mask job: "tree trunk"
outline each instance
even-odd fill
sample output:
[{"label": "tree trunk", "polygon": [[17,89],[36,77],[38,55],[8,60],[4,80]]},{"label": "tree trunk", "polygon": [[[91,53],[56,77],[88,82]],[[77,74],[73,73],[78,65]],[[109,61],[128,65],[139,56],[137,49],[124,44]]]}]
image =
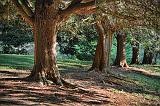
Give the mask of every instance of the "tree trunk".
[{"label": "tree trunk", "polygon": [[144,55],[143,59],[142,64],[152,64],[153,57],[153,53],[149,51],[149,48],[145,48],[144,51]]},{"label": "tree trunk", "polygon": [[109,62],[110,53],[112,41],[112,32],[108,31],[107,30],[107,35],[105,32],[101,22],[97,22],[96,27],[98,34],[99,32],[99,37],[97,45],[95,54],[92,66],[89,70],[90,71],[95,70],[97,72],[104,72],[108,70],[110,65]]},{"label": "tree trunk", "polygon": [[152,64],[157,64],[157,59],[159,54],[157,53],[159,52],[155,52],[153,58]]},{"label": "tree trunk", "polygon": [[139,44],[134,44],[136,45],[132,45],[132,57],[131,64],[139,64],[139,59],[138,61],[139,53]]},{"label": "tree trunk", "polygon": [[121,67],[128,67],[128,65],[126,61],[126,52],[125,48],[126,44],[126,34],[124,33],[119,32],[117,35],[116,40],[117,38],[117,52],[115,61],[114,65]]},{"label": "tree trunk", "polygon": [[54,6],[56,6],[56,2],[54,2],[54,5],[48,4],[48,1],[37,1],[36,4],[36,6],[35,21],[33,29],[34,31],[34,41],[35,45],[34,56],[34,67],[29,77],[32,81],[39,81],[44,83],[42,84],[48,84],[53,83],[57,84],[62,85],[60,74],[58,70],[57,64],[56,61],[56,42],[58,22],[58,16],[56,10],[58,9]]}]

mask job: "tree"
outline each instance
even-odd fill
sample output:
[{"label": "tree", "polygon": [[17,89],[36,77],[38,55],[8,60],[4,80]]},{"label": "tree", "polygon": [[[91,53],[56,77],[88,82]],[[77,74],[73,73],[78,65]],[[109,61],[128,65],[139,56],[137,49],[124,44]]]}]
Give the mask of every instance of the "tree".
[{"label": "tree", "polygon": [[[147,28],[143,28],[139,27],[140,28],[132,28],[130,31],[133,38],[131,41],[131,44],[134,45],[134,46],[136,49],[137,50],[139,46],[143,47],[144,51],[144,55],[143,59],[142,64],[150,64],[154,63],[154,64],[156,63],[156,59],[159,53],[160,47],[159,48],[160,42],[159,42],[160,40],[159,31],[154,28],[155,29],[151,28],[152,29]],[[137,55],[136,51],[133,55]]]},{"label": "tree", "polygon": [[132,42],[131,40],[132,50],[132,57],[131,64],[139,64],[139,42],[135,40],[133,40]]},{"label": "tree", "polygon": [[116,37],[117,41],[117,53],[114,65],[122,67],[128,67],[128,65],[126,61],[126,52],[125,48],[126,44],[126,36],[127,38],[126,33],[120,32],[118,32]]},{"label": "tree", "polygon": [[154,56],[153,53],[148,49],[150,48],[145,48],[144,51],[144,55],[143,59],[142,64],[152,64],[153,56]]},{"label": "tree", "polygon": [[90,71],[94,70],[98,72],[106,72],[110,70],[109,67],[110,69],[109,65],[110,67],[110,54],[112,42],[112,37],[114,32],[114,28],[113,30],[112,27],[109,22],[110,21],[107,21],[105,20],[109,18],[101,15],[99,15],[100,18],[98,20],[96,24],[96,28],[99,35],[98,41],[95,54],[94,59],[92,65],[92,67],[88,70]]},{"label": "tree", "polygon": [[[129,29],[135,27],[141,26],[146,28],[157,28],[159,29],[160,22],[158,16],[159,18],[160,9],[158,5],[159,5],[159,1],[157,0],[153,1],[149,0],[120,0],[122,1],[116,0],[111,0],[113,1],[107,0],[101,0],[97,1],[97,8],[98,14],[101,14],[101,16],[105,16],[105,21],[107,21],[110,28],[109,27],[110,31],[112,29],[113,32],[117,32],[124,29]],[[124,64],[124,66],[129,66],[125,64]],[[95,54],[99,54],[101,53],[97,53]],[[126,63],[125,61],[122,63]],[[105,65],[108,66],[109,68],[109,65]],[[125,44],[123,42],[121,43]],[[112,46],[108,47],[111,48],[111,47]],[[110,52],[108,51],[107,51],[105,52]],[[122,53],[123,55],[125,54],[123,53]],[[123,40],[122,41],[126,41],[124,40]],[[108,54],[107,56],[109,56]],[[122,55],[121,57],[123,57]],[[98,19],[99,21],[99,18]]]},{"label": "tree", "polygon": [[103,27],[101,22],[97,22],[96,25],[97,32],[99,33],[98,43],[97,44],[95,55],[92,66],[89,70],[90,71],[94,70],[98,72],[101,71],[105,71],[106,67],[105,64],[106,66],[107,61],[106,52],[105,54],[106,48],[105,47],[106,43],[105,38],[106,37],[105,34]]},{"label": "tree", "polygon": [[55,83],[56,84],[63,85],[64,80],[61,78],[56,61],[56,44],[57,32],[63,22],[66,21],[71,14],[90,14],[96,11],[95,10],[94,0],[73,0],[68,2],[59,0],[36,0],[35,3],[35,11],[31,8],[30,3],[28,0],[12,0],[18,11],[22,17],[26,22],[32,26],[34,35],[34,42],[35,46],[34,53],[34,66],[32,71],[29,77],[27,78],[33,81],[42,81],[44,85],[45,84]]}]

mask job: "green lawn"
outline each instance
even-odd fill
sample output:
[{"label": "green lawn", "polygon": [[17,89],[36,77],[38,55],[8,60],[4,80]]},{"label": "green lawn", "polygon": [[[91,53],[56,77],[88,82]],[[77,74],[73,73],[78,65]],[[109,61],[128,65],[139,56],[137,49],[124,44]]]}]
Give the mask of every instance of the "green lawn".
[{"label": "green lawn", "polygon": [[[137,83],[141,88],[139,92],[143,93],[141,92],[143,91],[145,95],[145,92],[152,92],[156,93],[156,91],[159,95],[160,91],[160,65],[131,65],[138,68],[142,68],[149,71],[159,73],[155,76],[157,77],[151,76],[153,77],[147,76],[141,73],[131,72],[127,72],[121,73],[124,77]],[[32,69],[34,61],[33,56],[34,55],[22,55],[0,54],[0,69]],[[69,71],[75,69],[77,70],[82,69],[87,70],[87,68],[89,68],[92,63],[91,61],[82,61],[75,59],[76,60],[70,59],[64,59],[60,58],[62,59],[58,59],[58,64],[60,71],[62,68],[62,70],[64,69]],[[129,86],[130,88],[130,84],[126,86]],[[124,82],[124,83],[128,84],[125,82]]]},{"label": "green lawn", "polygon": [[[7,54],[0,54],[0,69],[32,69],[34,61],[34,56],[32,55],[23,55]],[[91,61],[84,61],[69,59],[64,59],[60,58],[62,59],[58,59],[58,66],[69,67],[84,67],[92,63]]]},{"label": "green lawn", "polygon": [[0,54],[0,68],[5,68],[10,69],[8,68],[15,69],[31,69],[33,65],[34,59],[33,60],[33,55],[21,55],[7,54]]}]

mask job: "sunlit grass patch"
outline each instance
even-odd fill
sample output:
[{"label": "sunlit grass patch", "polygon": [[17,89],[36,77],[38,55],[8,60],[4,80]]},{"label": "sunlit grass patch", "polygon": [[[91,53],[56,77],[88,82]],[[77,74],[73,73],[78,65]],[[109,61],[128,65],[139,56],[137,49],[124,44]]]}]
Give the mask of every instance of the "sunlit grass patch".
[{"label": "sunlit grass patch", "polygon": [[7,67],[15,69],[31,69],[33,66],[33,55],[22,55],[8,54],[0,54],[0,66],[3,67]]},{"label": "sunlit grass patch", "polygon": [[[7,54],[0,54],[0,68],[5,69],[3,68],[12,69],[32,69],[34,61],[34,56],[32,55],[23,55]],[[79,60],[67,59],[59,59],[58,57],[57,61],[58,59],[58,66],[61,67],[76,68],[84,68],[88,66],[88,65],[92,63],[91,61],[83,61]]]}]

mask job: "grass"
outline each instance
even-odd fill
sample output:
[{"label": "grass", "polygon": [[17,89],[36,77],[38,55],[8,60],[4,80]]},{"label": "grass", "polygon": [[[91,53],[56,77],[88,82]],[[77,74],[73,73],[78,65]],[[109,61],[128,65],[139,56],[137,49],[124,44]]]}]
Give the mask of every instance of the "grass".
[{"label": "grass", "polygon": [[134,73],[125,73],[125,77],[126,76],[130,79],[135,81],[139,83],[139,85],[143,87],[143,90],[149,92],[147,91],[151,92],[155,92],[156,91],[158,93],[160,93],[160,76],[158,80],[158,78],[155,78],[143,75],[144,74]]},{"label": "grass", "polygon": [[[34,55],[18,55],[4,54],[0,54],[0,69],[32,69],[34,61],[33,56]],[[136,82],[138,82],[139,85],[142,86],[144,91],[149,92],[155,92],[160,93],[160,77],[159,79],[157,78],[146,76],[142,74],[133,72],[126,72],[122,74],[124,75],[123,76],[127,77],[127,78]],[[58,59],[58,65],[60,68],[60,70],[64,68],[65,69],[74,69],[85,68],[85,69],[93,62],[89,61],[84,61],[69,59],[64,59],[60,58],[62,59]],[[150,71],[160,73],[160,65],[131,65],[138,68],[142,68]]]},{"label": "grass", "polygon": [[131,66],[139,68],[142,68],[151,72],[156,72],[160,73],[160,65],[131,65]]},{"label": "grass", "polygon": [[34,58],[33,60],[33,55],[21,55],[7,54],[0,54],[0,68],[4,68],[2,69],[6,68],[9,69],[7,68],[16,69],[31,69],[33,66]]},{"label": "grass", "polygon": [[[34,61],[34,56],[32,55],[23,55],[7,54],[0,54],[0,69],[32,69]],[[75,68],[78,67],[85,67],[92,63],[91,61],[84,61],[69,59],[64,59],[60,58],[59,60],[58,58],[58,66],[69,67]]]}]

